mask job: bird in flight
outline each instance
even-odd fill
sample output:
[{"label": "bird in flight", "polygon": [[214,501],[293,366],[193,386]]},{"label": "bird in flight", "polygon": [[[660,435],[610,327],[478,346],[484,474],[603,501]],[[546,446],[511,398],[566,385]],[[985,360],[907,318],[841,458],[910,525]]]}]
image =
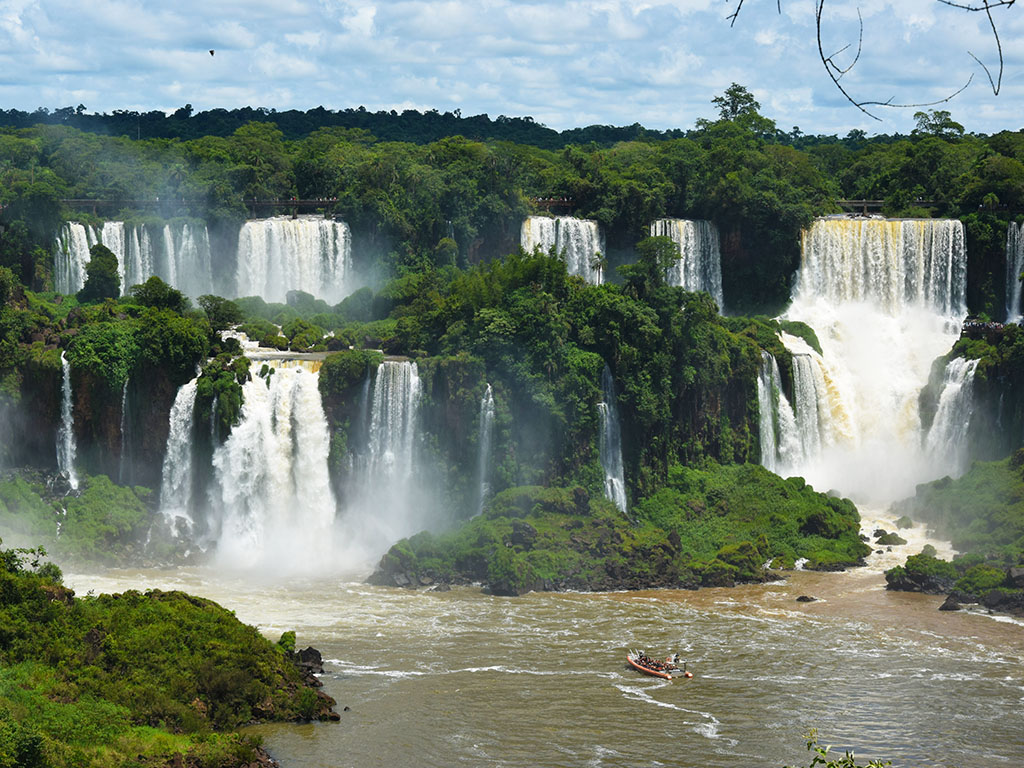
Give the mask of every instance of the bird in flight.
[{"label": "bird in flight", "polygon": [[214,56],[215,50],[210,48],[209,53],[212,56],[210,57]]}]

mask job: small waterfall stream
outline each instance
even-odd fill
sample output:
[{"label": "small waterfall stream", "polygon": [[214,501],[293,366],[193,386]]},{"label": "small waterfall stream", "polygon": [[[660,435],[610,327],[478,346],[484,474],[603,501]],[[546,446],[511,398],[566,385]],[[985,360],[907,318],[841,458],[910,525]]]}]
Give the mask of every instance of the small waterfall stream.
[{"label": "small waterfall stream", "polygon": [[1021,275],[1024,270],[1024,224],[1010,222],[1008,226],[1006,254],[1007,273],[1006,278],[1006,302],[1007,322],[1020,322],[1022,315],[1021,298],[1022,292]]},{"label": "small waterfall stream", "polygon": [[64,351],[61,352],[62,378],[61,421],[57,437],[57,462],[59,472],[66,477],[72,490],[78,490],[79,482],[74,466],[76,458],[77,449],[74,431],[73,404],[71,376],[71,368]]},{"label": "small waterfall stream", "polygon": [[568,274],[580,276],[589,283],[601,284],[603,280],[603,269],[595,263],[595,258],[605,252],[604,238],[597,222],[568,216],[549,217],[545,216],[530,216],[522,222],[520,243],[525,251],[532,252],[537,248],[546,253],[552,249],[566,262]]},{"label": "small waterfall stream", "polygon": [[762,350],[762,364],[757,382],[761,455],[761,464],[771,471],[781,474],[788,474],[793,467],[798,465],[804,454],[800,437],[800,432],[792,406],[782,389],[782,382],[777,362],[771,354]]},{"label": "small waterfall stream", "polygon": [[483,507],[490,495],[490,469],[492,433],[495,416],[495,404],[493,396],[492,386],[488,383],[480,406],[478,444],[478,482],[479,494],[476,514],[479,515],[483,511]]},{"label": "small waterfall stream", "polygon": [[601,425],[599,437],[599,457],[605,476],[605,496],[615,504],[624,514],[627,510],[627,500],[624,479],[624,470],[622,456],[621,433],[613,378],[609,367],[605,364],[601,379],[603,401],[598,404],[598,409]]},{"label": "small waterfall stream", "polygon": [[651,223],[650,235],[670,237],[680,248],[680,257],[675,266],[668,271],[667,278],[670,285],[682,287],[688,291],[705,291],[713,297],[722,312],[724,306],[719,235],[717,228],[712,222],[704,220],[660,219]]},{"label": "small waterfall stream", "polygon": [[192,446],[195,425],[194,412],[198,381],[197,376],[179,388],[170,411],[168,439],[162,467],[162,478],[160,492],[160,511],[174,533],[190,533],[195,525],[192,510],[193,484],[193,459]]}]

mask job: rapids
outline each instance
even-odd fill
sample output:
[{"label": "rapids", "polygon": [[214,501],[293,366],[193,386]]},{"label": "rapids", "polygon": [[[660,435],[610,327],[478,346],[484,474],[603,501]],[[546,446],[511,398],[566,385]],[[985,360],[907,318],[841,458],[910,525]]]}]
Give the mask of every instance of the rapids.
[{"label": "rapids", "polygon": [[[65,580],[79,592],[147,588],[182,589],[217,600],[275,641],[285,630],[296,629],[300,648],[311,644],[325,655],[324,690],[338,700],[341,724],[278,724],[255,727],[272,754],[287,768],[322,768],[342,766],[582,766],[665,765],[712,767],[808,765],[803,736],[813,726],[837,756],[852,748],[860,760],[890,758],[895,766],[956,766],[971,768],[1015,765],[1024,748],[1024,628],[975,613],[939,614],[940,597],[885,592],[880,571],[896,554],[885,554],[875,567],[844,574],[793,572],[785,582],[718,589],[577,594],[532,593],[518,598],[492,598],[469,586],[445,592],[413,591],[366,586],[353,573],[328,580],[233,577],[204,570],[108,572],[102,575],[69,574]],[[624,657],[628,647],[644,647],[651,653],[681,652],[695,678],[668,682],[627,670]],[[797,595],[818,597],[818,602],[798,603]]]}]

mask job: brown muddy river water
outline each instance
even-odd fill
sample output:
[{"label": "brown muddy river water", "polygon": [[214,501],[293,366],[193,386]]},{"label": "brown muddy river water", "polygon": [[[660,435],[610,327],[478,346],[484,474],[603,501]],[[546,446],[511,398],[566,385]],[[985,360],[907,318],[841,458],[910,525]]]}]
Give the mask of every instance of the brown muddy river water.
[{"label": "brown muddy river water", "polygon": [[[813,726],[838,755],[851,748],[861,761],[889,758],[895,766],[1017,767],[1024,759],[1024,624],[979,614],[937,612],[941,598],[887,592],[878,566],[845,574],[793,573],[785,583],[698,591],[660,591],[599,594],[531,594],[518,598],[490,597],[471,587],[438,593],[370,587],[351,577],[269,584],[202,570],[108,572],[100,575],[69,574],[65,580],[81,594],[153,587],[183,589],[217,600],[276,641],[283,630],[296,629],[299,646],[314,645],[325,658],[324,689],[338,701],[340,724],[258,726],[271,753],[287,768],[467,766],[761,766],[808,765],[803,736]],[[632,646],[660,654],[679,651],[695,678],[666,682],[627,669],[625,653]],[[803,594],[821,598],[816,603],[795,602]]]}]

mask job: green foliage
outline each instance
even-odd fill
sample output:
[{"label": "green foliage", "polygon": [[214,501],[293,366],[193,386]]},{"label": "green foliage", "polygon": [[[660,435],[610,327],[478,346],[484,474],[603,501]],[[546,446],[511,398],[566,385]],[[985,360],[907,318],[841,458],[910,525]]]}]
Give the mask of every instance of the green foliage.
[{"label": "green foliage", "polygon": [[1012,457],[996,462],[975,462],[965,475],[955,480],[946,478],[918,486],[916,495],[900,505],[899,509],[916,519],[926,522],[942,537],[950,539],[954,548],[963,553],[974,553],[994,562],[1015,564],[1024,558],[1024,479],[1020,468],[1013,465]]},{"label": "green foliage", "polygon": [[542,588],[615,589],[658,586],[673,587],[717,586],[766,579],[764,564],[771,559],[791,566],[799,558],[808,558],[811,567],[831,568],[855,564],[871,550],[858,537],[858,514],[851,502],[816,493],[801,481],[784,480],[755,465],[720,466],[710,463],[703,469],[673,467],[669,485],[633,507],[633,522],[621,515],[607,500],[588,494],[584,488],[516,487],[498,493],[481,516],[472,519],[456,531],[438,536],[417,536],[393,546],[372,578],[379,583],[392,583],[396,576],[485,582],[497,594],[515,594]]},{"label": "green foliage", "polygon": [[281,649],[285,653],[295,653],[296,633],[290,630],[283,633],[277,643],[277,647]]},{"label": "green foliage", "polygon": [[183,314],[190,308],[190,300],[181,292],[168,285],[157,276],[153,275],[144,284],[131,286],[129,292],[136,302],[143,306],[169,310],[178,314]]},{"label": "green foliage", "polygon": [[236,765],[251,762],[257,742],[248,737],[210,733],[231,729],[256,719],[294,720],[322,718],[332,701],[303,686],[298,671],[274,645],[215,603],[178,592],[137,592],[76,599],[39,560],[35,551],[0,550],[0,766],[111,766],[166,765],[176,753],[190,765]]},{"label": "green foliage", "polygon": [[118,390],[137,365],[140,352],[137,326],[130,322],[115,320],[92,323],[82,326],[68,344],[67,357],[73,370],[85,372],[98,380],[105,381],[111,390]]},{"label": "green foliage", "polygon": [[241,322],[243,317],[240,307],[233,301],[217,296],[207,294],[199,297],[198,302],[205,313],[212,329],[216,331],[224,330]]},{"label": "green foliage", "polygon": [[829,758],[830,746],[823,747],[819,745],[817,731],[813,728],[808,735],[806,746],[808,751],[812,752],[814,756],[808,768],[816,768],[820,766],[824,768],[884,768],[891,765],[891,761],[872,760],[862,766],[858,766],[855,759],[854,753],[848,751],[840,758],[834,760]]},{"label": "green foliage", "polygon": [[83,288],[78,292],[77,297],[80,302],[84,302],[110,298],[117,298],[121,288],[116,255],[100,242],[90,248],[90,259],[86,266],[86,278]]}]

